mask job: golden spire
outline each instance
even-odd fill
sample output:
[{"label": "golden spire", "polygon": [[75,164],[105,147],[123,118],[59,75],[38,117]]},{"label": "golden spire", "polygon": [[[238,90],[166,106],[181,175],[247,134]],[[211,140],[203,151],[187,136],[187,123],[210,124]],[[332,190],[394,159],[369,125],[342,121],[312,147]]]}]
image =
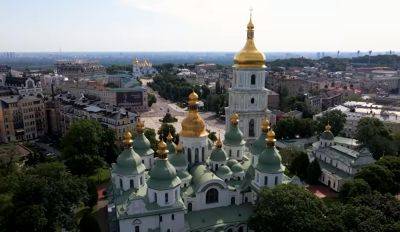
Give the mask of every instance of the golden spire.
[{"label": "golden spire", "polygon": [[218,137],[218,138],[215,143],[215,146],[218,148],[222,148],[222,142],[220,137],[220,133]]},{"label": "golden spire", "polygon": [[171,132],[169,132],[166,138],[167,138],[167,141],[171,142],[173,140],[173,136],[172,136]]},{"label": "golden spire", "polygon": [[161,139],[159,143],[158,144],[158,148],[157,153],[159,158],[162,159],[166,159],[169,151],[167,149],[167,144]]},{"label": "golden spire", "polygon": [[186,137],[199,137],[206,136],[209,134],[206,130],[206,125],[204,121],[199,114],[197,108],[198,99],[198,95],[193,91],[192,92],[188,97],[189,111],[187,117],[183,120],[181,124],[182,126],[182,131],[181,129],[180,135]]},{"label": "golden spire", "polygon": [[126,147],[131,147],[133,142],[132,138],[132,134],[128,131],[126,133],[125,131],[124,138],[123,142]]},{"label": "golden spire", "polygon": [[250,11],[250,17],[249,22],[247,25],[247,40],[245,45],[242,50],[237,53],[234,58],[234,67],[239,68],[265,68],[265,56],[262,52],[258,51],[255,45],[254,40],[254,25],[252,21],[252,14]]},{"label": "golden spire", "polygon": [[267,145],[270,146],[274,146],[276,141],[275,136],[275,132],[271,129],[270,129],[267,134]]},{"label": "golden spire", "polygon": [[331,130],[331,126],[329,122],[328,122],[326,126],[325,127],[325,131],[329,132]]},{"label": "golden spire", "polygon": [[176,152],[177,154],[182,152],[183,151],[183,147],[181,143],[179,143],[176,147]]},{"label": "golden spire", "polygon": [[268,119],[267,118],[266,116],[262,122],[262,127],[261,125],[262,132],[266,134],[266,132],[267,134],[270,128],[270,123]]},{"label": "golden spire", "polygon": [[142,134],[144,130],[144,122],[139,119],[141,118],[137,118],[136,123],[136,131],[138,134]]},{"label": "golden spire", "polygon": [[231,124],[234,125],[238,125],[239,121],[239,115],[236,113],[235,113],[231,115],[230,120]]}]

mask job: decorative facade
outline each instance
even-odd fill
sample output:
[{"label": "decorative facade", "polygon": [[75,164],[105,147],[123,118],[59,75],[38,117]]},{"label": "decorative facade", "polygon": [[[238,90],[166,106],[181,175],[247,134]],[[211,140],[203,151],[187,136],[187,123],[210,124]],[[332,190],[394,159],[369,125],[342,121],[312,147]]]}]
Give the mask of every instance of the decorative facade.
[{"label": "decorative facade", "polygon": [[[235,112],[239,115],[241,119],[239,123],[240,130],[243,131],[245,140],[249,142],[252,142],[261,135],[260,127],[262,120],[270,114],[268,108],[268,91],[265,87],[265,57],[263,53],[257,50],[254,41],[254,26],[250,17],[250,20],[247,26],[247,40],[243,49],[235,55],[234,59],[232,87],[229,90],[229,106],[225,108],[226,118],[230,118]],[[227,130],[229,126],[228,120],[226,124]]]}]

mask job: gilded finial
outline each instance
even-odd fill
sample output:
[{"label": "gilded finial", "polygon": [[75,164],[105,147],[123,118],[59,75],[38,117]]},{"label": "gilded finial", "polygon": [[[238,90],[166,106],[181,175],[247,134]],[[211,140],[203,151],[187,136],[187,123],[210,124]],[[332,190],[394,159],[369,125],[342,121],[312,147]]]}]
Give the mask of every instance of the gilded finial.
[{"label": "gilded finial", "polygon": [[274,146],[276,141],[275,136],[275,132],[271,129],[270,129],[267,134],[267,145],[272,146]]},{"label": "gilded finial", "polygon": [[172,136],[171,132],[169,132],[166,138],[167,138],[167,141],[171,142],[173,140],[173,136]]},{"label": "gilded finial", "polygon": [[125,131],[124,138],[123,142],[126,147],[131,147],[133,142],[132,138],[132,134],[128,131],[126,133]]},{"label": "gilded finial", "polygon": [[196,105],[198,101],[198,96],[197,94],[193,89],[192,92],[189,96],[188,98],[189,102],[188,100],[189,105],[194,106],[192,105]]},{"label": "gilded finial", "polygon": [[157,153],[159,158],[162,159],[166,159],[167,157],[168,152],[167,148],[167,144],[162,140],[164,139],[161,139],[158,144],[158,148]]},{"label": "gilded finial", "polygon": [[252,15],[253,9],[251,6],[249,10],[250,12],[250,17],[249,22],[247,26],[248,29],[250,30],[254,29],[254,26],[252,22]]},{"label": "gilded finial", "polygon": [[331,130],[331,126],[329,122],[328,122],[326,126],[325,127],[325,131],[330,131]]},{"label": "gilded finial", "polygon": [[265,117],[262,123],[261,130],[262,128],[262,132],[267,133],[268,133],[268,132],[270,128],[270,123],[268,119],[266,118],[268,117]]},{"label": "gilded finial", "polygon": [[143,133],[144,129],[144,122],[139,119],[141,118],[137,118],[136,123],[136,132],[139,134]]},{"label": "gilded finial", "polygon": [[215,143],[215,146],[218,148],[222,148],[222,142],[220,137],[220,133]]},{"label": "gilded finial", "polygon": [[232,125],[238,125],[239,119],[239,115],[236,113],[232,114],[232,116],[230,117],[230,121]]}]

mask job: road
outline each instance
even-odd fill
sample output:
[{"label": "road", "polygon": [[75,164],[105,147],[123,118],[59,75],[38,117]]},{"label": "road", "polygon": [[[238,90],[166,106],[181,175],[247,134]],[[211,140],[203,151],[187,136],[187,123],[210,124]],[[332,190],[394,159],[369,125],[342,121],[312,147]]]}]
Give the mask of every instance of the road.
[{"label": "road", "polygon": [[[145,126],[157,130],[161,126],[160,119],[169,111],[171,115],[177,118],[179,122],[172,123],[178,132],[181,131],[181,124],[182,120],[186,117],[187,110],[181,108],[174,103],[161,97],[161,96],[146,85],[153,80],[149,79],[142,79],[143,86],[146,87],[148,92],[153,94],[157,97],[157,102],[152,105],[150,111],[141,114],[141,118],[145,121]],[[205,120],[208,130],[216,132],[223,136],[225,132],[225,123],[221,120],[217,119],[214,113],[210,112],[201,112],[200,115]]]}]

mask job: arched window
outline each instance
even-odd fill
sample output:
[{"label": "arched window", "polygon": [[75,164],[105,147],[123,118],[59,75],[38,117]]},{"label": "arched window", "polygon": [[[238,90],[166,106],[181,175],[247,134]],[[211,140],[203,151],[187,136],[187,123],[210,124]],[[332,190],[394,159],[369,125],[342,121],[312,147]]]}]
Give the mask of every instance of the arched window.
[{"label": "arched window", "polygon": [[134,186],[134,180],[132,178],[130,181],[130,188],[133,188]]},{"label": "arched window", "polygon": [[237,150],[237,156],[238,158],[240,154],[240,150]]},{"label": "arched window", "polygon": [[249,137],[253,137],[255,136],[254,123],[254,119],[251,119],[249,122]]},{"label": "arched window", "polygon": [[154,199],[157,204],[157,195],[158,194],[154,193]]},{"label": "arched window", "polygon": [[264,178],[264,185],[268,185],[268,177],[266,175]]},{"label": "arched window", "polygon": [[217,171],[219,167],[218,164],[215,164],[215,171]]},{"label": "arched window", "polygon": [[141,176],[140,179],[140,185],[143,185],[143,176]]},{"label": "arched window", "polygon": [[198,163],[199,161],[199,149],[197,148],[195,148],[195,163]]},{"label": "arched window", "polygon": [[238,232],[243,232],[243,226],[240,226],[238,230]]},{"label": "arched window", "polygon": [[[205,149],[206,148],[202,147],[202,157],[205,157],[204,156],[205,154]],[[204,162],[204,158],[203,158],[203,160]]]},{"label": "arched window", "polygon": [[227,232],[233,232],[233,230],[232,229],[228,229]]},{"label": "arched window", "polygon": [[122,179],[119,179],[120,187],[121,188],[123,188],[123,183]]},{"label": "arched window", "polygon": [[230,148],[229,153],[229,157],[233,156],[232,155],[232,150]]},{"label": "arched window", "polygon": [[275,185],[278,185],[278,177],[276,175],[275,180]]},{"label": "arched window", "polygon": [[139,226],[135,226],[135,232],[140,232],[140,227]]},{"label": "arched window", "polygon": [[192,203],[188,203],[188,211],[191,212],[192,210]]},{"label": "arched window", "polygon": [[169,199],[167,198],[169,198],[168,193],[165,193],[165,203],[168,203]]},{"label": "arched window", "polygon": [[254,74],[252,75],[251,76],[251,85],[255,85],[256,83],[256,75]]},{"label": "arched window", "polygon": [[210,189],[209,189],[206,194],[206,204],[215,203],[219,202],[218,201],[218,190],[214,188]]},{"label": "arched window", "polygon": [[254,104],[255,100],[254,98],[251,98],[251,104]]},{"label": "arched window", "polygon": [[234,205],[235,203],[235,197],[232,197],[231,200],[231,205]]},{"label": "arched window", "polygon": [[188,162],[191,163],[192,163],[191,150],[191,148],[188,148],[187,152],[188,156]]}]

